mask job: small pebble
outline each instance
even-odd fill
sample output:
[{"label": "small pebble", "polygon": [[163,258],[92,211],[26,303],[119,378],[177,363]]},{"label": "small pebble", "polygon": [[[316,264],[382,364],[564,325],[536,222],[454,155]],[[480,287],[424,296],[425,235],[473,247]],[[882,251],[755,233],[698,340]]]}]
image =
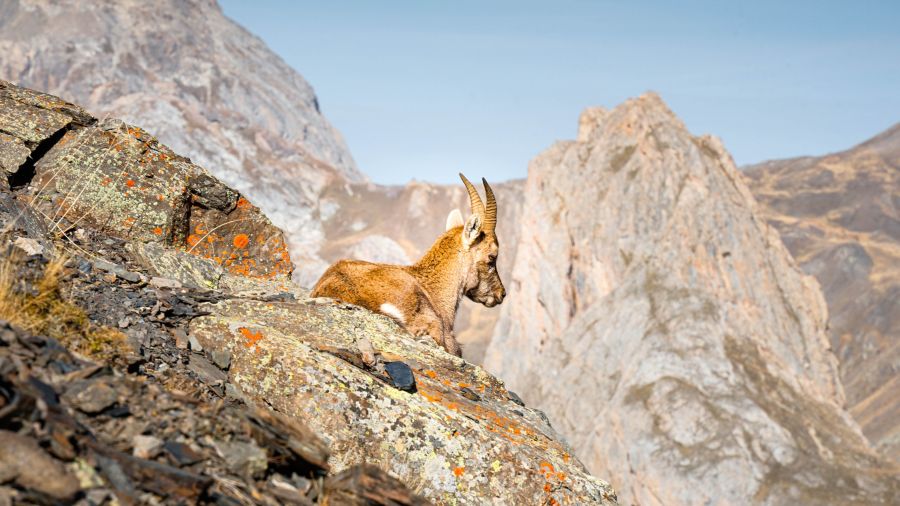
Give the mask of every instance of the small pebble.
[{"label": "small pebble", "polygon": [[184,350],[189,348],[189,340],[187,335],[185,331],[181,328],[177,328],[172,331],[175,341],[176,348]]},{"label": "small pebble", "polygon": [[191,350],[195,352],[200,352],[204,351],[202,346],[194,335],[189,335],[188,338],[190,345]]}]

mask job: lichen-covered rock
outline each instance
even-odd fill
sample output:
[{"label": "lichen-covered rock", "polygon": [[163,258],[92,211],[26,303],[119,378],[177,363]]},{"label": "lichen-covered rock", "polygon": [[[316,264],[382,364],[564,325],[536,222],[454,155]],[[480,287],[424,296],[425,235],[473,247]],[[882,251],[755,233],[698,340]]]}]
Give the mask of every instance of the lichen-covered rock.
[{"label": "lichen-covered rock", "polygon": [[0,81],[0,130],[10,134],[37,159],[30,174],[15,174],[20,186],[30,183],[22,198],[30,200],[33,208],[39,210],[56,231],[65,234],[79,227],[91,227],[125,240],[141,243],[156,242],[207,259],[228,273],[262,279],[288,279],[293,268],[282,233],[250,202],[183,157],[177,155],[146,132],[116,120],[105,120],[95,124],[77,106]]},{"label": "lichen-covered rock", "polygon": [[99,117],[116,117],[145,128],[181,155],[187,156],[264,210],[267,217],[285,232],[299,278],[310,286],[328,265],[316,255],[324,237],[317,206],[322,189],[332,180],[364,182],[340,132],[329,123],[310,84],[259,38],[227,17],[216,1],[130,0],[85,3],[79,0],[14,0],[0,3],[0,79],[53,93],[83,105]]},{"label": "lichen-covered rock", "polygon": [[[296,302],[267,302],[248,300],[228,300],[202,307],[211,314],[193,320],[191,330],[205,350],[227,350],[232,354],[229,377],[246,394],[299,419],[330,439],[332,451],[331,465],[338,471],[362,462],[374,463],[394,473],[418,492],[441,504],[598,504],[613,504],[616,496],[608,484],[588,475],[571,450],[536,411],[516,404],[501,383],[483,370],[430,345],[417,342],[386,318],[355,307],[312,300]],[[396,389],[385,374],[366,366],[359,349],[362,341],[368,341],[384,361],[402,361],[411,367],[417,383],[415,394]]]}]

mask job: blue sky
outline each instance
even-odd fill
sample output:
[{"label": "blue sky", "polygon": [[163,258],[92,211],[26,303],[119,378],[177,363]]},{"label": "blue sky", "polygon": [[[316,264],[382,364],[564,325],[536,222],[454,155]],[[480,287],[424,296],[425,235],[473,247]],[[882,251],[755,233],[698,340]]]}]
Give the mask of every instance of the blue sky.
[{"label": "blue sky", "polygon": [[765,1],[745,2],[609,2],[578,0],[536,2],[527,0],[383,1],[258,1],[220,0],[226,14],[263,39],[315,87],[324,115],[342,131],[361,170],[379,183],[404,183],[412,179],[455,183],[459,170],[494,181],[526,176],[528,160],[557,140],[575,138],[579,112],[589,105],[611,106],[647,90],[657,91],[694,134],[710,133],[720,136],[739,164],[842,150],[870,137],[900,121],[900,2]]}]

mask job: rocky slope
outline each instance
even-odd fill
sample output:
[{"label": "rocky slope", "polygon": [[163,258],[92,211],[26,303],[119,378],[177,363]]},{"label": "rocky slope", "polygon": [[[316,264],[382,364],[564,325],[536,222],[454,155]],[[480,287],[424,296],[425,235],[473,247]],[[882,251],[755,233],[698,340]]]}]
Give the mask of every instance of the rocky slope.
[{"label": "rocky slope", "polygon": [[20,0],[1,0],[0,9],[0,78],[76,100],[98,117],[119,117],[149,129],[174,149],[211,170],[214,175],[261,204],[274,223],[286,231],[303,282],[311,283],[325,266],[316,253],[324,234],[315,213],[319,193],[332,178],[364,181],[339,133],[324,119],[311,86],[258,39],[224,16],[214,0],[149,2],[107,0],[99,2]]},{"label": "rocky slope", "polygon": [[784,242],[804,271],[818,278],[829,307],[829,338],[840,362],[840,370],[850,410],[870,440],[887,455],[900,461],[900,356],[900,124],[880,135],[847,151],[825,156],[775,161],[749,167],[744,172],[747,183],[761,205],[762,216],[780,232]]},{"label": "rocky slope", "polygon": [[526,186],[518,249],[502,317],[485,356],[485,368],[496,372],[529,402],[545,409],[594,473],[611,477],[624,504],[888,504],[900,493],[897,469],[877,456],[847,412],[836,363],[826,336],[827,308],[814,279],[801,274],[776,232],[762,218],[750,192],[721,143],[713,137],[693,137],[656,95],[630,100],[611,111],[590,108],[581,116],[578,140],[557,143],[532,161]]},{"label": "rocky slope", "polygon": [[[181,491],[202,501],[351,504],[422,504],[397,479],[436,504],[614,504],[616,499],[610,485],[589,475],[541,412],[527,407],[487,372],[403,332],[390,319],[328,300],[310,300],[290,282],[291,264],[282,233],[246,198],[140,129],[115,120],[99,121],[77,106],[0,81],[0,160],[7,175],[0,197],[4,252],[17,247],[33,264],[45,255],[53,266],[22,284],[29,267],[5,254],[0,279],[0,315],[48,333],[68,347],[102,362],[96,367],[65,357],[57,343],[1,329],[0,437],[19,446],[21,455],[40,459],[67,489],[43,489],[40,476],[9,460],[0,460],[1,494],[18,498],[49,493],[60,499],[116,496],[121,500],[161,501]],[[158,388],[141,391],[135,381],[163,387],[182,401],[199,404],[196,429],[176,413],[154,416],[145,406],[173,402]],[[4,421],[25,396],[46,396],[66,417],[32,404],[8,426]],[[137,434],[163,441],[164,452],[149,452]],[[217,412],[225,405],[236,407],[215,424]],[[324,485],[305,486],[328,471]],[[322,456],[319,438],[331,454],[326,463]],[[73,391],[72,379],[89,379]],[[392,475],[359,465],[363,463],[378,466]],[[57,407],[54,396],[70,397]],[[313,467],[286,464],[302,460]],[[50,386],[36,385],[28,375]],[[261,416],[251,405],[265,408]]]}]

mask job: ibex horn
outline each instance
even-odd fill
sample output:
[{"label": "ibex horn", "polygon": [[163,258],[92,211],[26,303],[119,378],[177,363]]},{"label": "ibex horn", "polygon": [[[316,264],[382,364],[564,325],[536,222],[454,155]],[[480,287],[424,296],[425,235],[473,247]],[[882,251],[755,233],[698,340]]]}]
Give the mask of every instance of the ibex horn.
[{"label": "ibex horn", "polygon": [[485,212],[484,205],[476,189],[461,172],[459,175],[466,187],[470,200],[470,204],[472,213],[481,216],[483,221],[485,218]]},{"label": "ibex horn", "polygon": [[497,219],[497,208],[494,194],[486,179],[482,178],[483,185],[485,189],[486,199],[485,219],[483,229],[487,234],[494,231]]}]

